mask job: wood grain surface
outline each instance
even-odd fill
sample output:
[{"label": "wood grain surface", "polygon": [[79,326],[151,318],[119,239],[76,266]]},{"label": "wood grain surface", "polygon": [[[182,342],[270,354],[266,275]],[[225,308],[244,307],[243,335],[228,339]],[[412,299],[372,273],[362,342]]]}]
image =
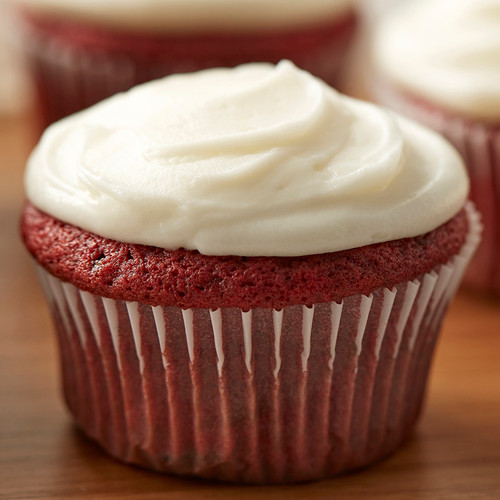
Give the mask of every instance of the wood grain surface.
[{"label": "wood grain surface", "polygon": [[432,380],[423,417],[411,441],[393,457],[367,470],[329,481],[286,487],[241,487],[163,476],[120,464],[109,458],[75,429],[60,397],[57,356],[51,323],[29,259],[18,237],[18,218],[23,201],[22,172],[32,141],[29,117],[0,118],[0,381],[0,499],[169,499],[173,500],[238,498],[242,499],[328,499],[500,499],[500,302],[461,292],[455,301],[446,321],[432,372]]}]

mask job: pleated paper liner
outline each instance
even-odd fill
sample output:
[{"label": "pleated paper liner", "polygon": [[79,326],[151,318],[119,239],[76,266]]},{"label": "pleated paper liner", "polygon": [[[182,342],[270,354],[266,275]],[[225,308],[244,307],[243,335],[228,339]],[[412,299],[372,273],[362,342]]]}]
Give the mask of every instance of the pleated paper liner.
[{"label": "pleated paper liner", "polygon": [[407,438],[420,412],[429,368],[443,316],[479,241],[480,225],[476,211],[468,205],[470,232],[461,252],[444,265],[412,281],[401,283],[392,289],[380,288],[369,295],[348,296],[340,303],[289,306],[281,310],[258,308],[246,311],[237,308],[189,309],[148,305],[105,298],[82,291],[39,268],[39,274],[53,314],[60,347],[64,396],[81,429],[117,459],[160,471],[235,482],[262,483],[294,482],[324,478],[362,467],[392,453]]}]

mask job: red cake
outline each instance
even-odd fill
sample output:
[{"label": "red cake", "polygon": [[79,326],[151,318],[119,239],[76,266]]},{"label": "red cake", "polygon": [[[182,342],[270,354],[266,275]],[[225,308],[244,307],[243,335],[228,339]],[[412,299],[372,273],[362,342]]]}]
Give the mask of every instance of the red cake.
[{"label": "red cake", "polygon": [[138,84],[170,74],[216,67],[233,67],[243,63],[263,61],[277,63],[283,59],[288,59],[333,85],[339,84],[343,62],[355,32],[357,18],[352,8],[335,17],[327,16],[312,25],[261,30],[213,30],[190,32],[153,32],[125,29],[70,16],[55,15],[20,1],[20,24],[23,30],[27,57],[36,85],[43,127],[63,117],[92,105],[118,92],[124,91]]},{"label": "red cake", "polygon": [[28,199],[20,225],[24,242],[33,257],[52,313],[60,346],[64,398],[79,427],[115,458],[161,472],[252,484],[297,482],[326,478],[366,466],[394,452],[408,437],[420,413],[431,360],[443,317],[479,239],[479,221],[472,204],[466,204],[468,181],[459,155],[436,134],[367,103],[344,97],[317,79],[286,62],[276,66],[261,64],[168,77],[121,94],[49,127],[29,160],[25,179]]},{"label": "red cake", "polygon": [[345,297],[359,294],[368,295],[378,288],[392,288],[399,283],[410,281],[447,262],[461,250],[468,232],[468,224],[464,209],[446,224],[430,233],[417,237],[381,243],[339,252],[299,257],[265,257],[211,256],[183,249],[169,250],[148,246],[122,243],[103,238],[62,222],[28,205],[23,213],[22,234],[27,247],[40,265],[53,275],[83,290],[116,300],[137,301],[152,305],[172,306],[184,308],[203,308],[236,307],[246,310],[258,307],[281,309],[291,305],[341,301]]}]

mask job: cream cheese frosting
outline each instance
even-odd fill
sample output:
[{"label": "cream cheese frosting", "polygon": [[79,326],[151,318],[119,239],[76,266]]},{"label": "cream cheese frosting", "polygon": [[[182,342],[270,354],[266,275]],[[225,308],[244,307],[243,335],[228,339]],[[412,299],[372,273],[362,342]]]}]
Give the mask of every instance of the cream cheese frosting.
[{"label": "cream cheese frosting", "polygon": [[444,107],[469,117],[500,122],[500,0],[413,0],[404,3],[385,17],[377,28],[374,41],[374,58],[376,67],[385,75],[405,89]]},{"label": "cream cheese frosting", "polygon": [[255,31],[301,27],[329,21],[347,13],[353,6],[355,0],[167,0],[10,0],[10,1],[49,15],[72,18],[120,28],[133,29],[161,32],[192,32],[216,30],[233,32],[242,30]]},{"label": "cream cheese frosting", "polygon": [[427,233],[453,217],[463,205],[469,188],[463,164],[455,150],[437,134],[381,108],[343,96],[313,76],[285,61],[276,66],[259,62],[230,69],[211,69],[196,73],[171,76],[136,87],[48,127],[29,161],[25,179],[28,198],[41,210],[68,223],[118,241],[151,245],[171,249],[182,247],[214,255],[275,256],[297,256],[342,250]]}]

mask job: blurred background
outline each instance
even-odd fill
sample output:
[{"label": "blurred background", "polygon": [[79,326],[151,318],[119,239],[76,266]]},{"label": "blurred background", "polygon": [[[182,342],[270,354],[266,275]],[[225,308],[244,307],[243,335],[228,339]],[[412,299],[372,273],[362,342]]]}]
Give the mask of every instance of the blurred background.
[{"label": "blurred background", "polygon": [[26,111],[32,102],[31,90],[29,81],[16,38],[14,26],[14,21],[4,0],[0,0],[0,116],[7,116]]}]

